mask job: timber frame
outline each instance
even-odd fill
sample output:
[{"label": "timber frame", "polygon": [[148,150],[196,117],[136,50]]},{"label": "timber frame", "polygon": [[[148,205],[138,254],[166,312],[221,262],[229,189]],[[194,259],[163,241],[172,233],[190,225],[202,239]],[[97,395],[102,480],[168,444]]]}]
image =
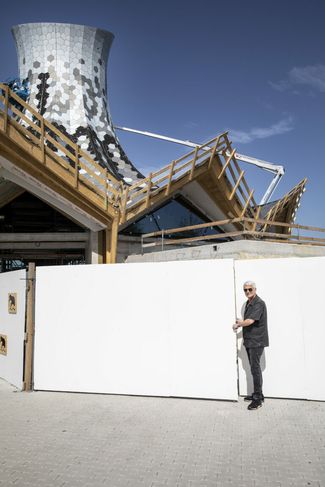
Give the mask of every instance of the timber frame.
[{"label": "timber frame", "polygon": [[[325,233],[325,228],[308,226],[271,220],[246,218],[237,218],[233,219],[223,220],[196,225],[176,228],[149,233],[142,235],[143,248],[157,246],[180,245],[194,244],[198,242],[205,242],[209,240],[214,240],[230,238],[235,239],[241,238],[251,240],[258,240],[262,241],[300,244],[325,246],[325,238],[313,237],[309,235],[300,235],[300,231],[305,231],[321,233]],[[234,224],[236,223],[241,226],[241,230],[231,232],[201,236],[188,238],[170,238],[171,235],[206,228],[219,227],[228,224]],[[255,231],[250,224],[258,224],[263,226],[263,230]],[[279,227],[287,231],[277,233],[270,230],[275,227]],[[144,239],[150,239],[150,242],[144,243]],[[293,230],[296,230],[297,234],[293,234]]]},{"label": "timber frame", "polygon": [[[195,181],[204,191],[227,219],[222,221],[230,223],[235,236],[242,231],[242,224],[245,219],[246,230],[257,233],[265,231],[267,224],[261,225],[259,218],[261,210],[254,198],[254,190],[250,189],[235,156],[236,152],[232,145],[227,132],[223,133],[155,172],[129,186],[116,178],[96,162],[92,157],[18,96],[4,84],[0,84],[0,177],[4,171],[4,178],[9,179],[10,168],[19,173],[22,180],[30,178],[65,200],[95,221],[104,236],[103,262],[112,263],[116,262],[118,231],[169,200],[183,188]],[[304,180],[274,205],[265,217],[266,221],[291,223],[306,182]],[[286,227],[277,224],[277,230],[287,235],[290,233],[290,225]],[[8,198],[15,197],[8,189]]]},{"label": "timber frame", "polygon": [[[275,222],[283,222],[285,221],[289,223],[294,222],[297,209],[299,207],[302,194],[304,193],[307,179],[305,178],[299,183],[289,192],[282,198],[275,203],[265,216],[264,219],[268,221],[274,222],[273,226],[277,233],[284,233],[289,234],[291,226],[285,227],[275,224]],[[266,223],[261,229],[263,231],[266,229],[267,225]]]}]

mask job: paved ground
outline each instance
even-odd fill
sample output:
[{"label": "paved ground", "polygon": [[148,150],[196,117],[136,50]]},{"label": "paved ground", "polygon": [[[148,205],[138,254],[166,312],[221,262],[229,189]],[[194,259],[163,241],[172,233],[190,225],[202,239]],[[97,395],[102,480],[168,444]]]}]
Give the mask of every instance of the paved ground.
[{"label": "paved ground", "polygon": [[248,412],[242,399],[237,403],[216,401],[42,392],[27,393],[15,392],[13,388],[0,379],[0,486],[71,486],[108,487],[209,486],[263,487],[278,486],[325,486],[325,403],[300,401],[267,399],[263,408],[253,412]]}]

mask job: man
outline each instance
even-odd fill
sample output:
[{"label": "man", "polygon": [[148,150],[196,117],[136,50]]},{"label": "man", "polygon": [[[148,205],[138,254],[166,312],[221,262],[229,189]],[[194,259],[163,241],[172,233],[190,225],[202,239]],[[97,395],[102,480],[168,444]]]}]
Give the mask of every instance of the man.
[{"label": "man", "polygon": [[261,407],[264,401],[262,389],[262,373],[260,363],[261,357],[265,347],[269,346],[269,342],[267,324],[267,311],[265,303],[256,293],[256,284],[250,280],[244,283],[243,289],[245,294],[248,299],[245,306],[244,316],[244,320],[236,319],[236,323],[232,326],[235,331],[240,327],[243,327],[243,335],[244,343],[247,353],[254,385],[254,391],[252,396],[246,396],[245,401],[251,401],[248,407],[249,410],[255,410]]}]

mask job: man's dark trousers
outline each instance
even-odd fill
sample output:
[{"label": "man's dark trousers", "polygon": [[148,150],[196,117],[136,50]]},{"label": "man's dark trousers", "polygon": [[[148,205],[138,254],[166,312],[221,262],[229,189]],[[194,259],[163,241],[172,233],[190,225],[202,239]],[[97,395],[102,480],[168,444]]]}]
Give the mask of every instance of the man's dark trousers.
[{"label": "man's dark trousers", "polygon": [[253,399],[259,401],[263,399],[262,387],[263,383],[262,374],[260,363],[261,357],[264,351],[264,347],[247,347],[246,349],[250,365],[252,375],[253,379],[254,388]]}]

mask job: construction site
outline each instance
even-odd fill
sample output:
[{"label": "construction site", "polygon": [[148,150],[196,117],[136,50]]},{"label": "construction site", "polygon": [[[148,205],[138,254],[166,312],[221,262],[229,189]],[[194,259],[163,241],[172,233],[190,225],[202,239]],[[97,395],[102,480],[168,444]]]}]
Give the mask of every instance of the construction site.
[{"label": "construction site", "polygon": [[[114,34],[97,28],[71,24],[35,23],[15,26],[12,30],[18,54],[19,78],[0,84],[0,293],[1,343],[0,376],[20,389],[191,397],[236,400],[250,389],[248,369],[241,339],[235,340],[229,325],[242,313],[242,282],[250,275],[260,284],[261,292],[268,302],[273,347],[267,353],[267,383],[265,394],[274,397],[325,400],[325,389],[317,387],[313,372],[322,365],[322,353],[314,353],[322,342],[315,343],[309,334],[310,316],[306,294],[302,280],[308,276],[310,282],[320,282],[325,261],[324,229],[294,223],[308,179],[294,181],[292,189],[280,198],[272,199],[285,170],[283,166],[238,153],[231,142],[231,133],[224,132],[201,144],[137,129],[114,126],[108,107],[107,60]],[[142,174],[126,155],[116,134],[118,129],[184,146],[184,154],[148,175]],[[245,165],[271,173],[271,180],[259,202],[245,174]],[[278,351],[287,344],[283,338],[283,319],[290,335],[295,334],[290,359]],[[84,361],[83,340],[91,332],[92,346]],[[325,326],[316,318],[312,321],[317,337],[324,333]],[[280,365],[292,371],[290,381],[279,369]],[[142,301],[146,313],[134,312]],[[302,308],[293,313],[298,299]]]},{"label": "construction site", "polygon": [[[107,60],[114,34],[96,28],[67,24],[36,24],[21,24],[12,29],[18,53],[19,77],[13,82],[0,84],[0,259],[2,271],[24,268],[32,261],[37,265],[92,264],[126,262],[136,256],[155,261],[155,251],[185,249],[202,246],[218,244],[218,250],[230,242],[242,243],[254,242],[255,256],[261,252],[260,242],[281,243],[283,246],[268,246],[263,255],[286,255],[283,244],[291,245],[293,254],[322,255],[324,239],[312,235],[325,230],[295,224],[296,215],[307,180],[294,182],[293,189],[279,199],[271,199],[284,173],[284,167],[237,153],[231,142],[231,133],[224,132],[201,144],[133,129],[114,126],[108,109]],[[141,174],[125,154],[116,134],[116,130],[123,130],[187,146],[188,152],[148,175]],[[244,176],[246,164],[268,171],[273,178],[261,201],[255,201],[254,190]],[[306,247],[298,250],[292,244]]]}]

